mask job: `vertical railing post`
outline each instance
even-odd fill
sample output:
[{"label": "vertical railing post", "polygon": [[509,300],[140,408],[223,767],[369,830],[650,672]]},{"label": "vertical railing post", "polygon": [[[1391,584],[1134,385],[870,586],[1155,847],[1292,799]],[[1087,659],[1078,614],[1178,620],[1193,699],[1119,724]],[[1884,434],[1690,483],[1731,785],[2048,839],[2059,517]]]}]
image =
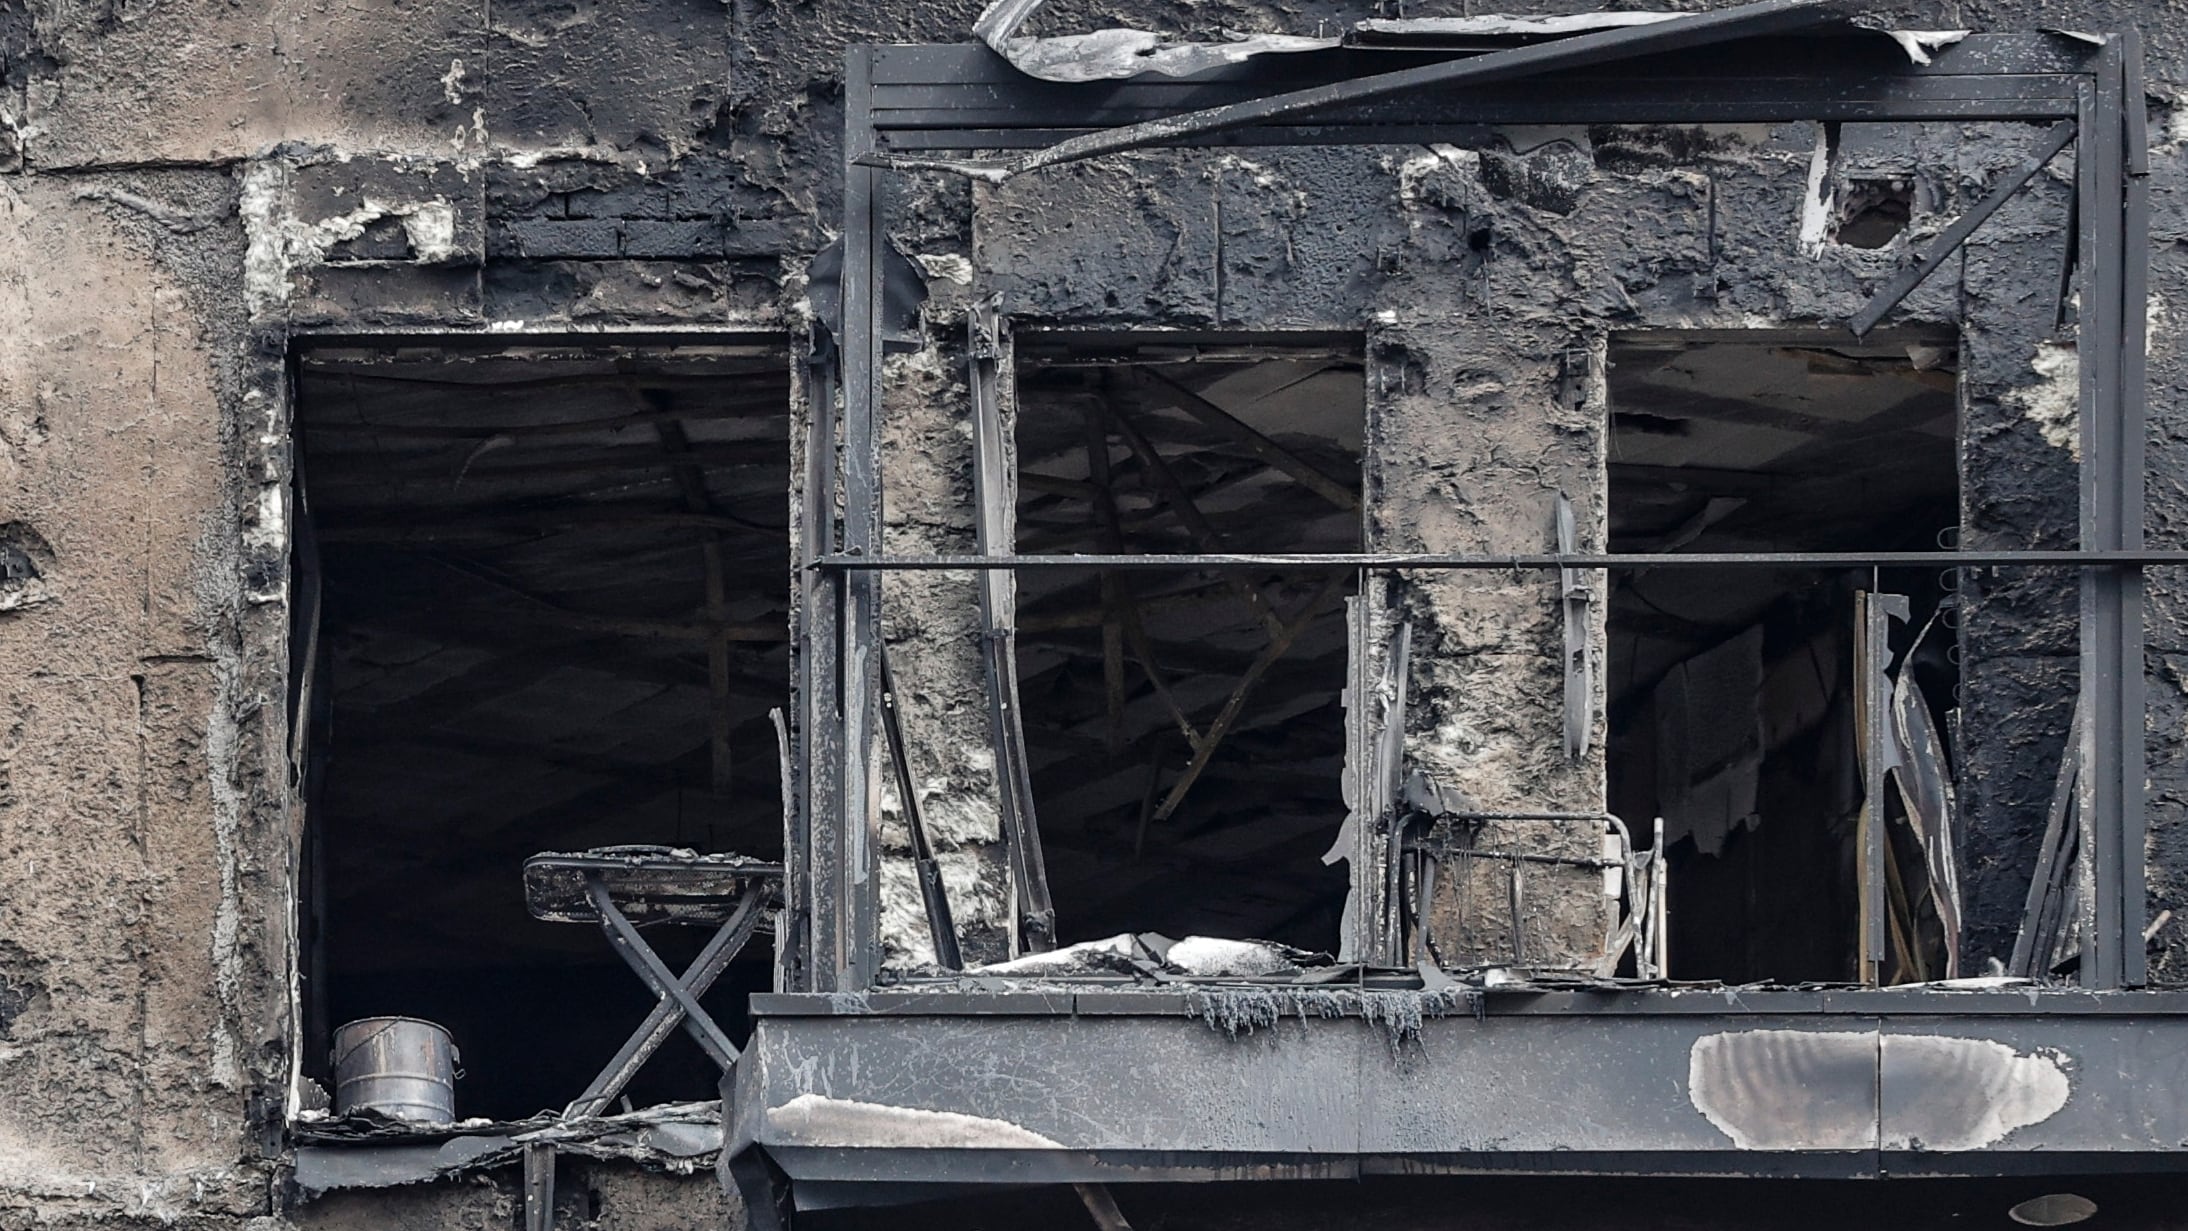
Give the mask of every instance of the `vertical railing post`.
[{"label": "vertical railing post", "polygon": [[813,568],[816,560],[835,551],[836,403],[839,359],[834,332],[840,321],[815,321],[803,362],[807,417],[802,493],[798,507],[799,547],[796,563],[793,644],[797,690],[796,721],[785,798],[791,810],[785,825],[783,909],[777,935],[777,986],[784,991],[816,991],[816,967],[833,963],[818,961],[816,945],[817,870],[828,862],[815,856],[827,824],[816,827],[815,818],[833,816],[834,770],[840,750],[837,728],[837,620],[832,579]]},{"label": "vertical railing post", "polygon": [[[2130,126],[2128,90],[2127,39],[2115,38],[2098,58],[2093,86],[2083,96],[2077,175],[2084,268],[2080,335],[2081,537],[2085,549],[2136,550],[2142,545],[2143,454],[2142,359],[2143,275],[2133,270],[2146,243],[2128,235],[2131,192],[2127,158]],[[2090,914],[2081,973],[2085,987],[2116,988],[2142,982],[2144,720],[2140,569],[2113,566],[2085,571],[2081,599],[2082,699],[2090,718],[2083,730],[2083,816],[2090,842]]]},{"label": "vertical railing post", "polygon": [[[881,278],[884,231],[881,172],[857,161],[875,146],[871,115],[871,47],[852,47],[846,65],[843,392],[843,554],[873,556],[879,545],[881,509],[877,424],[882,388]],[[878,684],[874,647],[879,634],[880,573],[853,569],[842,578],[840,747],[837,803],[839,896],[833,948],[840,990],[860,990],[870,985],[876,966],[878,894],[878,814],[871,750]]]}]

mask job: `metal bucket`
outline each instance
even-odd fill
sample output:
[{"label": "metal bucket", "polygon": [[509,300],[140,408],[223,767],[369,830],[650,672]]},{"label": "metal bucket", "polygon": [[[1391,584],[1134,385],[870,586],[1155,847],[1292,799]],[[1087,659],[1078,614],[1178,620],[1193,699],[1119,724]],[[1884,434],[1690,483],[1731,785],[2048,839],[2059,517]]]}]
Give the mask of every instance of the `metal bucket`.
[{"label": "metal bucket", "polygon": [[443,1124],[455,1120],[453,1083],[459,1056],[449,1032],[438,1024],[404,1017],[375,1017],[348,1022],[334,1032],[332,1055],[336,1086],[334,1104],[337,1115],[365,1109],[412,1122]]}]

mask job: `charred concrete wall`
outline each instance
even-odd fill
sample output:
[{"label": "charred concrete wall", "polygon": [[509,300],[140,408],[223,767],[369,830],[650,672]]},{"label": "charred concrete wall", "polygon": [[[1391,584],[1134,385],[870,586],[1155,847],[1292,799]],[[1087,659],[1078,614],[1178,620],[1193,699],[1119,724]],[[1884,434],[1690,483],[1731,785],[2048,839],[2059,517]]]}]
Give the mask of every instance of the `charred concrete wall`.
[{"label": "charred concrete wall", "polygon": [[[1582,546],[1603,545],[1607,408],[1600,376],[1611,332],[1811,329],[1851,313],[1895,255],[1831,242],[1818,220],[1855,178],[1921,176],[1937,204],[1916,229],[1935,229],[2015,154],[2006,133],[1978,126],[1895,129],[1803,125],[1668,132],[1610,128],[1485,134],[1478,146],[1148,155],[1013,181],[979,205],[976,280],[990,279],[1018,319],[1068,325],[1264,331],[1349,328],[1365,333],[1370,361],[1369,548],[1402,552],[1545,551],[1559,491],[1576,501]],[[1381,647],[1401,621],[1414,626],[1403,774],[1461,806],[1495,813],[1603,808],[1602,739],[1584,762],[1568,763],[1563,743],[1562,631],[1556,577],[1459,572],[1382,577],[1366,602]],[[2058,396],[2053,319],[2012,272],[2041,267],[2036,246],[2065,223],[2068,185],[2053,179],[2029,195],[1973,250],[1959,283],[1927,286],[1902,313],[1907,322],[1963,331],[1969,350],[1964,389],[1965,530],[1972,542],[2064,542],[2073,536],[2075,478],[2071,448],[2031,409]],[[2028,875],[2021,861],[2051,788],[2036,780],[2063,740],[2074,649],[2072,592],[2053,577],[1982,578],[1964,617],[1964,651],[1983,662],[1970,682],[1969,758],[1977,794],[1968,811],[1981,931],[1975,958],[2006,952]],[[1534,874],[1515,947],[1504,866],[1482,862],[1443,882],[1431,924],[1447,962],[1587,960],[1602,947],[1604,903],[1590,873],[1577,869]],[[1567,822],[1489,821],[1474,838],[1482,848],[1587,855],[1595,833]],[[1599,609],[1590,653],[1604,652]]]},{"label": "charred concrete wall", "polygon": [[[0,588],[0,663],[8,679],[0,786],[0,1225],[509,1226],[514,1208],[506,1180],[292,1202],[280,1166],[296,1036],[292,953],[298,825],[287,723],[291,456],[284,356],[301,336],[379,330],[474,333],[679,327],[796,331],[806,309],[802,271],[839,216],[842,56],[847,43],[965,39],[976,0],[847,6],[768,0],[319,6],[30,2],[0,7],[0,538],[26,561]],[[1115,327],[1352,328],[1367,336],[1375,366],[1375,547],[1539,549],[1556,488],[1580,502],[1584,545],[1601,532],[1601,390],[1563,394],[1553,358],[1616,329],[1802,324],[1844,315],[1893,256],[1798,246],[1813,134],[1764,132],[1487,134],[1477,147],[1122,158],[981,197],[938,183],[902,203],[895,240],[928,274],[927,348],[901,360],[889,416],[889,547],[960,549],[970,540],[959,311],[971,295],[1000,289],[1013,316]],[[2048,179],[1978,238],[1957,278],[1937,280],[1909,305],[1914,319],[1964,325],[1967,434],[1987,460],[1964,473],[1966,542],[2015,547],[2062,544],[2073,528],[2071,360],[2035,322],[2026,269],[2055,247],[2062,185]],[[1389,593],[1379,618],[1417,621],[1411,754],[1484,805],[1598,803],[1600,764],[1565,765],[1557,748],[1554,605],[1540,581],[1483,577],[1411,582]],[[1978,952],[1993,952],[2017,905],[2060,740],[2073,634],[2054,592],[1980,578],[1967,629],[1970,758],[1984,759],[1967,859]],[[2188,514],[2187,368],[2168,315],[2187,300],[2187,25],[2143,4],[1933,0],[1885,14],[1911,27],[2110,29],[2140,21],[2150,42],[2154,160],[2150,540],[2174,543]],[[891,583],[887,632],[918,676],[913,743],[965,923],[1002,928],[992,762],[964,634],[970,588],[940,579]],[[2188,905],[2188,591],[2163,570],[2150,581],[2151,911]],[[1373,5],[1147,2],[1057,5],[1059,28],[1303,30]],[[613,1227],[721,1218],[710,1178],[667,1180],[609,1168],[583,1218]],[[1961,202],[2016,151],[1955,127],[1859,157],[1896,158],[1945,202]],[[1601,905],[1581,876],[1546,901],[1544,945],[1593,947]],[[1493,450],[1427,453],[1458,414]],[[2188,948],[2173,931],[2154,972],[2168,984],[2188,979]],[[1070,236],[1033,225],[1062,211],[1096,223]],[[1569,837],[1514,829],[1488,840],[1553,846]],[[1510,939],[1476,927],[1464,945],[1501,953]],[[1544,0],[1509,9],[1561,13],[1594,5]]]}]

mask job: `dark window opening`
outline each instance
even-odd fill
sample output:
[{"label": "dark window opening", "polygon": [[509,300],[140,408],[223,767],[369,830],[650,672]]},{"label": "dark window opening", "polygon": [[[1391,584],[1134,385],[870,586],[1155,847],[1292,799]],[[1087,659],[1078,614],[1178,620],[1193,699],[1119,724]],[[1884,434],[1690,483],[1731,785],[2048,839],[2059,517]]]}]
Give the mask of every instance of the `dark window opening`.
[{"label": "dark window opening", "polygon": [[[1321,861],[1343,822],[1345,600],[1357,591],[1354,572],[1274,569],[1246,574],[1181,571],[1027,572],[1020,577],[1019,667],[1032,777],[1061,935],[1066,942],[1131,932],[1273,940],[1315,950],[1334,950],[1347,877]],[[1359,551],[1364,379],[1358,340],[1251,340],[1248,344],[1126,342],[1057,334],[1022,336],[1017,351],[1018,550],[1031,552]]]},{"label": "dark window opening", "polygon": [[[1641,828],[1661,815],[1669,843],[1669,974],[1678,979],[1855,981],[1860,975],[1860,822],[1863,788],[1856,662],[1862,592],[1906,596],[1910,618],[1892,623],[1888,658],[1892,679],[1911,677],[1949,763],[1957,673],[1949,575],[1934,569],[1849,573],[1788,568],[1640,570],[1613,574],[1608,617],[1609,789],[1612,809]],[[1952,343],[1779,345],[1638,337],[1613,342],[1609,382],[1611,550],[1626,553],[1936,550],[1948,546],[1957,517],[1956,356]],[[1942,977],[1944,944],[1915,829],[1894,792],[1887,792],[1891,924],[1885,982]]]},{"label": "dark window opening", "polygon": [[[649,844],[779,859],[782,839],[780,758],[768,711],[787,704],[788,363],[775,345],[689,345],[650,347],[530,346],[482,351],[410,345],[308,350],[296,365],[300,485],[298,609],[300,699],[311,712],[306,741],[305,1074],[326,1085],[330,1030],[352,1019],[400,1014],[446,1025],[462,1054],[455,1114],[512,1119],[563,1107],[580,1093],[656,1002],[593,926],[535,921],[526,910],[520,867],[533,853]],[[718,1071],[682,1032],[675,1033],[626,1091],[632,1105],[716,1097]],[[765,939],[748,947],[704,1001],[733,1039],[744,1036],[743,993],[769,986]],[[656,927],[646,935],[668,965],[681,970],[707,938],[705,928]]]}]

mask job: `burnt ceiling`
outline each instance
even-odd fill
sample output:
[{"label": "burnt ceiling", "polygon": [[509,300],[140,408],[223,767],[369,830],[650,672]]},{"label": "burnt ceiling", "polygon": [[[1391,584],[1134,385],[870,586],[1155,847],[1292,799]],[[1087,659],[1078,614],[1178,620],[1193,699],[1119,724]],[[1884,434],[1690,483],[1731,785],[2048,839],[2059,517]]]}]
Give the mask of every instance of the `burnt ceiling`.
[{"label": "burnt ceiling", "polygon": [[[1608,453],[1611,550],[1636,553],[1904,550],[1941,550],[1957,516],[1957,351],[1950,338],[1857,345],[1845,338],[1771,344],[1669,335],[1620,339],[1611,347],[1608,392],[1612,428]],[[1729,574],[1668,569],[1623,572],[1613,578],[1612,705],[1678,661],[1742,631],[1784,594],[1837,579],[1793,569]]]}]

